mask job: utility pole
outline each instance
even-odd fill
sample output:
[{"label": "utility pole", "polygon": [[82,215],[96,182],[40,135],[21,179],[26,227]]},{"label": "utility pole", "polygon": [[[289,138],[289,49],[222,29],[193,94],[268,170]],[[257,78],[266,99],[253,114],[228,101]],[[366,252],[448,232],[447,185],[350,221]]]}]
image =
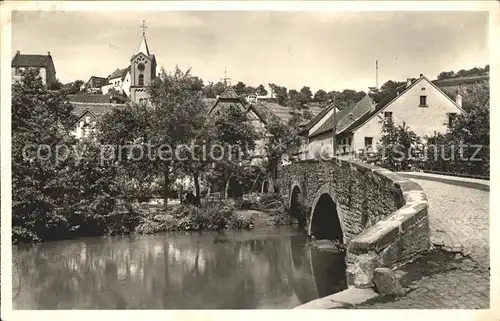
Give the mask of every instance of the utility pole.
[{"label": "utility pole", "polygon": [[224,73],[224,78],[219,79],[221,80],[221,81],[225,86],[226,88],[229,84],[230,87],[231,83],[230,81],[231,79],[227,77],[227,66],[225,66]]},{"label": "utility pole", "polygon": [[378,89],[379,84],[378,81],[378,60],[376,60],[376,88]]}]

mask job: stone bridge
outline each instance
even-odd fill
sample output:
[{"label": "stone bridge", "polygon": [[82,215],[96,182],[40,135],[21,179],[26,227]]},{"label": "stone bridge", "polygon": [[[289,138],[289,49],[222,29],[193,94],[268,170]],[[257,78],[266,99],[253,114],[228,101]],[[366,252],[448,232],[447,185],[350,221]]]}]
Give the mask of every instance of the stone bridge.
[{"label": "stone bridge", "polygon": [[324,161],[313,160],[303,161],[280,167],[278,177],[279,192],[288,204],[292,215],[296,216],[310,235],[318,239],[336,240],[346,245],[347,283],[358,287],[372,287],[373,270],[378,267],[396,267],[409,261],[419,253],[426,251],[430,247],[428,207],[427,197],[419,185],[388,170],[339,158],[330,160]]}]

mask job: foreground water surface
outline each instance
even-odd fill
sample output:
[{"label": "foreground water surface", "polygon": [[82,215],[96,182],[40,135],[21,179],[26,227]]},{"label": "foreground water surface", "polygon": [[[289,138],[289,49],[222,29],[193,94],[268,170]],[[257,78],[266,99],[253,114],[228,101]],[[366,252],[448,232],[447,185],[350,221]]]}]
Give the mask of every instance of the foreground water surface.
[{"label": "foreground water surface", "polygon": [[305,246],[307,240],[303,232],[294,227],[257,229],[250,231],[240,231],[189,233],[178,232],[141,236],[125,236],[90,238],[33,245],[20,245],[13,248],[14,265],[13,272],[13,308],[18,309],[248,309],[291,308],[311,300],[343,290],[346,286],[344,255],[327,252],[320,252]]}]

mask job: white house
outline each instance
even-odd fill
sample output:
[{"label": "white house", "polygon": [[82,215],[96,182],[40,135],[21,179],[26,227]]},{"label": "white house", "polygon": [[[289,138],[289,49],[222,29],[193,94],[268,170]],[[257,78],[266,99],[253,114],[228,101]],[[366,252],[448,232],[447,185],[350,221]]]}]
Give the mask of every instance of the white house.
[{"label": "white house", "polygon": [[391,118],[396,126],[404,123],[420,137],[437,133],[445,133],[456,115],[463,112],[461,105],[462,98],[459,94],[455,102],[425,76],[421,74],[419,78],[413,81],[409,79],[405,85],[398,88],[389,94],[376,104],[368,94],[359,101],[351,106],[336,112],[334,118],[333,106],[330,106],[316,117],[302,130],[301,134],[306,138],[306,142],[302,148],[302,157],[307,159],[314,158],[320,153],[326,153],[332,156],[333,144],[333,129],[336,124],[336,138],[337,154],[348,154],[364,150],[375,150],[381,136],[383,124],[385,119]]},{"label": "white house", "polygon": [[130,66],[129,67],[115,70],[108,78],[108,84],[101,87],[102,93],[104,94],[108,94],[110,89],[112,88],[119,92],[124,93],[128,98],[130,94],[131,79]]}]

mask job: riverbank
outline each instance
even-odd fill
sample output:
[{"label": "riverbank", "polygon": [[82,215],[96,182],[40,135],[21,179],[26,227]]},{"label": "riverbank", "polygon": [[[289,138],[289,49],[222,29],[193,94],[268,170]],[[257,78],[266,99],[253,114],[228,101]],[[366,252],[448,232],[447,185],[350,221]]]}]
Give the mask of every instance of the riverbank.
[{"label": "riverbank", "polygon": [[188,205],[176,205],[167,211],[160,205],[138,205],[138,210],[141,211],[141,221],[134,230],[135,233],[148,234],[177,231],[200,231],[204,230],[213,231],[217,231],[229,229],[252,229],[256,227],[277,227],[297,224],[296,222],[285,210],[281,208],[269,210],[255,209],[241,209],[234,205],[226,203],[203,205],[199,207]]},{"label": "riverbank", "polygon": [[274,194],[264,194],[260,195],[248,195],[241,199],[223,199],[215,200],[203,199],[199,206],[169,203],[166,211],[162,203],[147,202],[135,202],[123,200],[116,203],[113,210],[109,213],[98,214],[92,211],[81,213],[69,213],[65,216],[59,215],[58,225],[51,226],[45,223],[40,229],[42,233],[36,234],[21,226],[13,226],[13,244],[24,243],[39,243],[49,241],[69,240],[87,237],[139,234],[149,234],[178,231],[220,231],[230,229],[252,229],[256,227],[273,227],[293,225],[298,222],[288,212],[282,200]]}]

